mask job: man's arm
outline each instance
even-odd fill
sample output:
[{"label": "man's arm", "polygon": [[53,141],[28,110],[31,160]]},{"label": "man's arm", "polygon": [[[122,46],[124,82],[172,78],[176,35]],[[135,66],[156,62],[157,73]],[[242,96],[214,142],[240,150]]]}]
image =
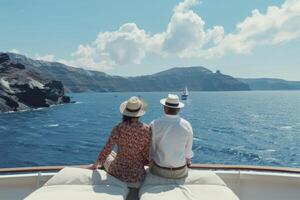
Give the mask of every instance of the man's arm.
[{"label": "man's arm", "polygon": [[151,137],[150,152],[149,151],[150,163],[153,159],[155,151],[155,140],[154,133],[155,135],[154,130],[154,122],[153,120],[150,124],[151,133]]},{"label": "man's arm", "polygon": [[192,149],[193,139],[193,130],[190,124],[189,127],[189,131],[188,138],[185,150],[185,155],[188,168],[191,165],[192,161],[193,153]]},{"label": "man's arm", "polygon": [[192,159],[190,158],[186,158],[186,162],[188,167],[190,167],[192,163]]}]

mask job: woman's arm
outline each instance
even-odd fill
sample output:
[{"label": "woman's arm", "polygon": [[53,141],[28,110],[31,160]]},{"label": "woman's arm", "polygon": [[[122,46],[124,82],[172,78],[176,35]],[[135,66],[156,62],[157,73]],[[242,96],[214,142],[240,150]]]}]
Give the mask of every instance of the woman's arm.
[{"label": "woman's arm", "polygon": [[116,127],[113,129],[108,141],[102,150],[99,154],[97,159],[93,165],[89,168],[96,170],[94,169],[98,169],[100,165],[103,165],[108,156],[111,152],[113,148],[116,143],[118,136],[118,134],[117,127]]},{"label": "woman's arm", "polygon": [[151,147],[152,133],[150,126],[149,128],[148,136],[147,138],[147,142],[145,148],[144,147],[142,154],[143,152],[143,164],[145,165],[149,165],[151,160],[150,155],[149,156]]}]

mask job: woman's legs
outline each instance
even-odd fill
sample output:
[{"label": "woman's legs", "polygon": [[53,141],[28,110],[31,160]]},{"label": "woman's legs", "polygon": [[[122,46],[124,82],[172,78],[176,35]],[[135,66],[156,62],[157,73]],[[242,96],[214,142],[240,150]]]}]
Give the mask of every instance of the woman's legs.
[{"label": "woman's legs", "polygon": [[139,190],[138,188],[130,188],[129,186],[129,192],[127,196],[126,200],[136,200],[140,198],[138,196]]},{"label": "woman's legs", "polygon": [[[140,182],[135,182],[137,183],[127,183],[129,190],[129,194],[127,196],[126,200],[134,200],[138,199],[139,188],[141,184]],[[117,154],[113,150],[110,155],[109,155],[104,163],[104,165],[105,171],[109,172],[109,168],[113,161],[114,161]]]}]

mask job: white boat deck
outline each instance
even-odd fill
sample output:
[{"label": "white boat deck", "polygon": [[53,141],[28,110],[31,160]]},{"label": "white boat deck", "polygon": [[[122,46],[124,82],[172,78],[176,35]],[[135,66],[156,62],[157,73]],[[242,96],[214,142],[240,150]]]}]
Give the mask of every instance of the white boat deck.
[{"label": "white boat deck", "polygon": [[[295,169],[290,172],[282,172],[260,171],[239,170],[235,169],[233,170],[216,170],[216,174],[220,176],[230,189],[242,200],[292,200],[300,200],[300,174]],[[20,174],[16,174],[0,175],[0,200],[19,200],[23,199],[36,189],[40,187],[53,176],[56,172],[34,172],[36,173]],[[199,168],[198,170],[208,170]],[[212,167],[214,170],[217,167]]]}]

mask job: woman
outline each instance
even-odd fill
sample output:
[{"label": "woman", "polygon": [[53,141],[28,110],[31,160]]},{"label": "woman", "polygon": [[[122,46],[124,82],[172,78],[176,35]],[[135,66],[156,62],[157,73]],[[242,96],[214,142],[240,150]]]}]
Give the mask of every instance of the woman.
[{"label": "woman", "polygon": [[[138,188],[143,181],[146,174],[144,166],[149,164],[149,150],[151,142],[151,130],[149,126],[140,122],[139,117],[143,116],[146,112],[147,105],[137,97],[132,97],[127,101],[123,102],[120,106],[120,111],[123,116],[123,121],[113,128],[112,132],[108,141],[104,148],[100,153],[94,165],[91,166],[92,169],[97,169],[100,165],[105,167],[108,173],[116,177],[122,181],[127,182],[129,187]],[[111,152],[115,144],[117,147],[117,153]]]}]

